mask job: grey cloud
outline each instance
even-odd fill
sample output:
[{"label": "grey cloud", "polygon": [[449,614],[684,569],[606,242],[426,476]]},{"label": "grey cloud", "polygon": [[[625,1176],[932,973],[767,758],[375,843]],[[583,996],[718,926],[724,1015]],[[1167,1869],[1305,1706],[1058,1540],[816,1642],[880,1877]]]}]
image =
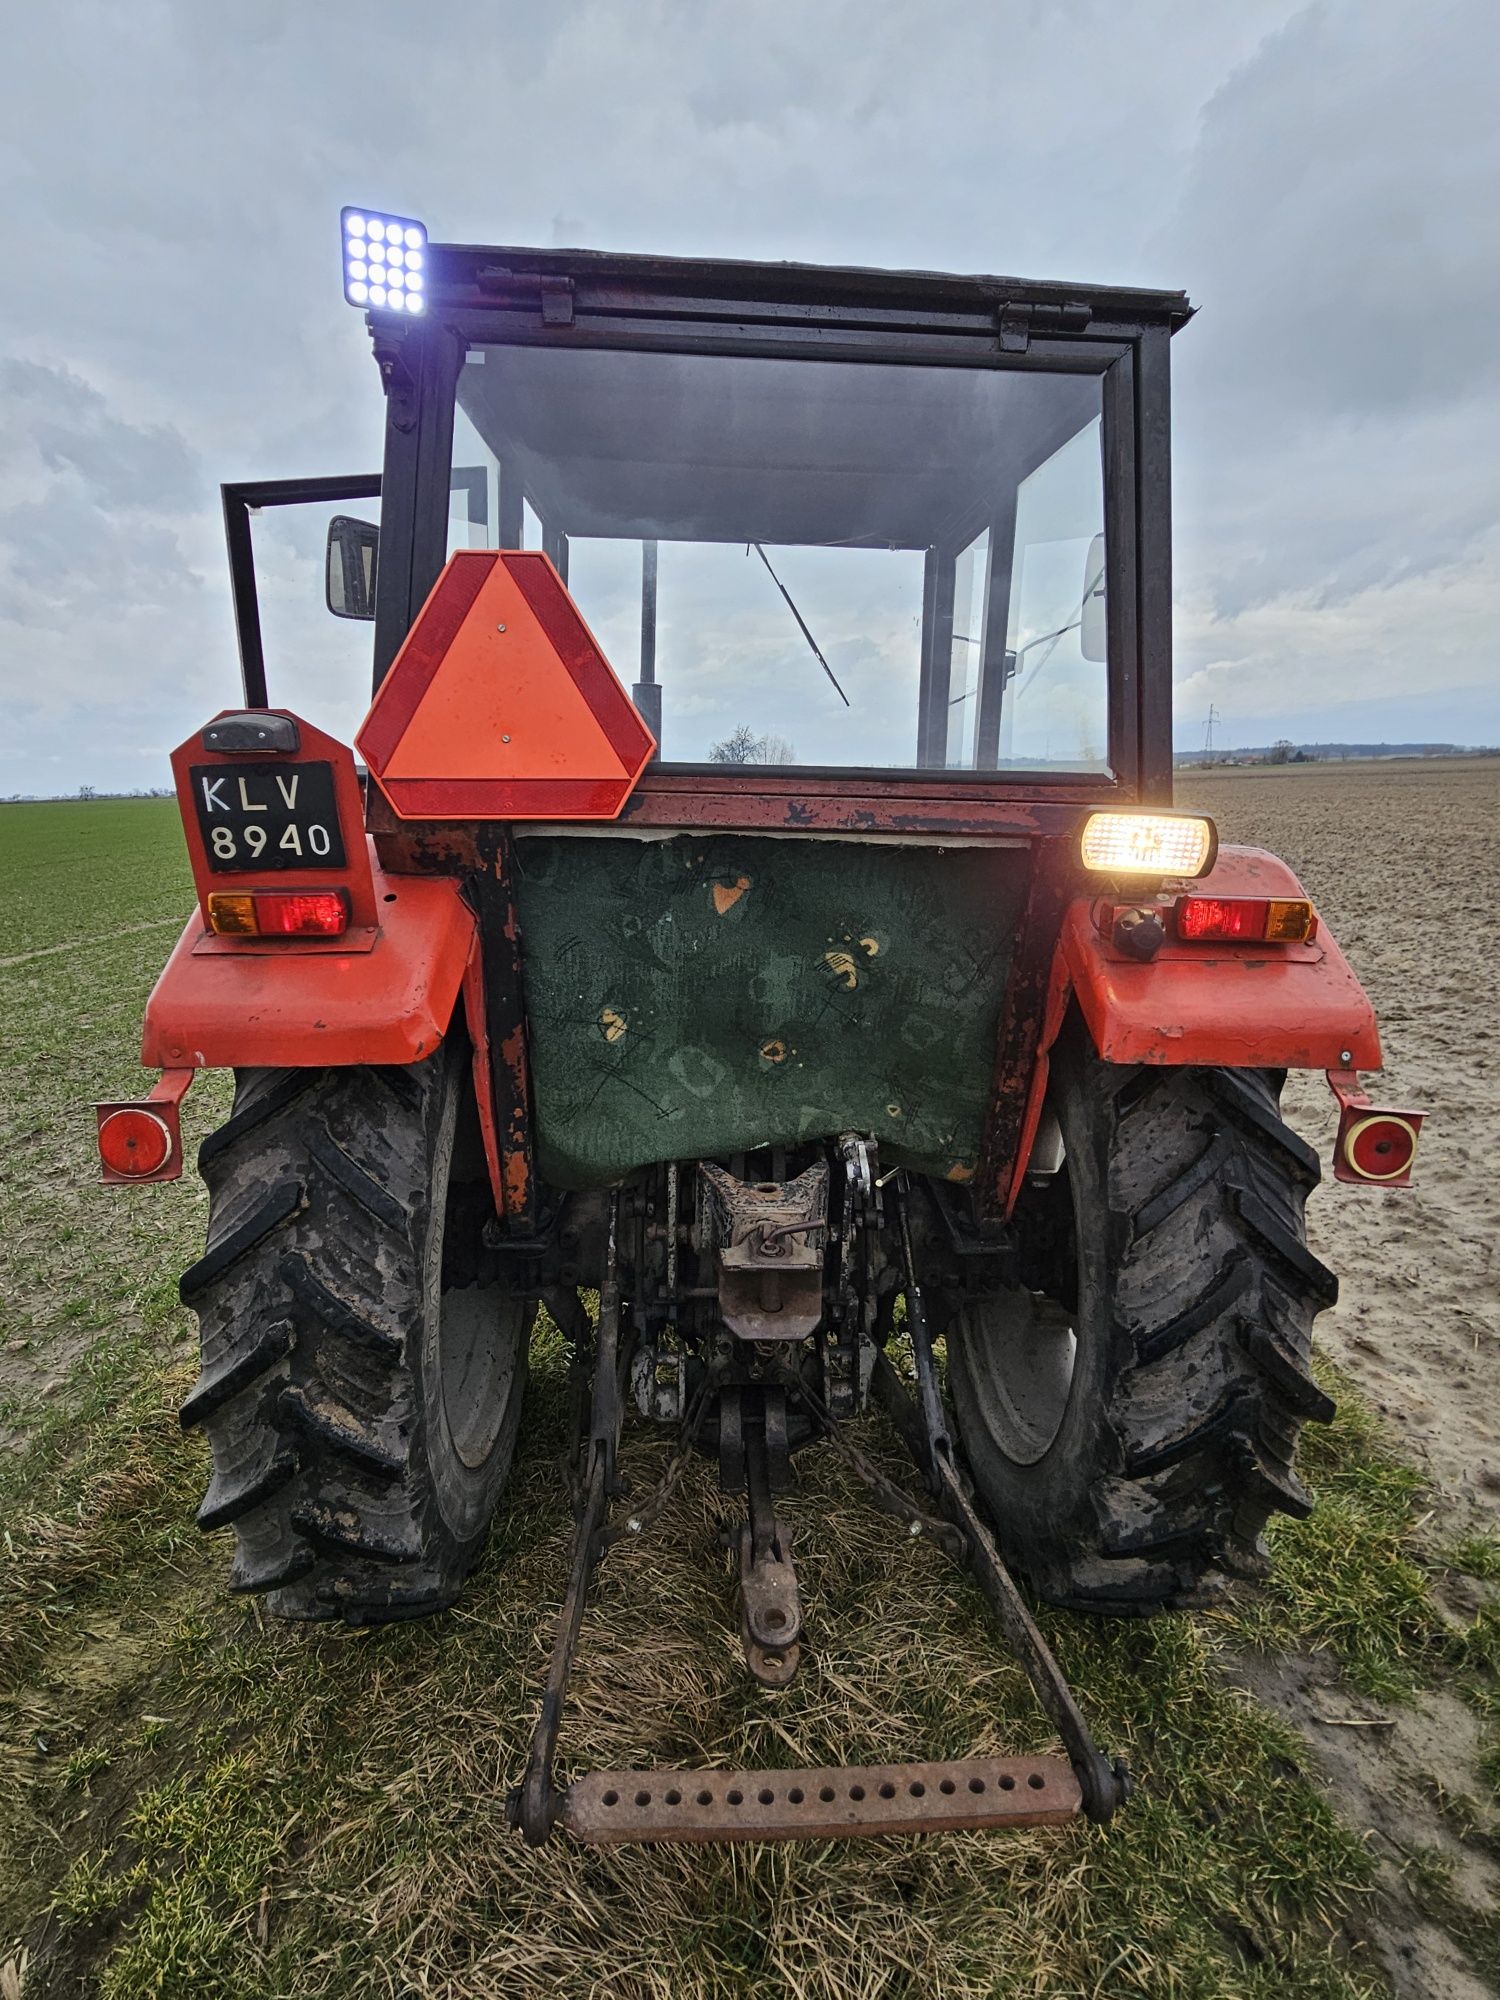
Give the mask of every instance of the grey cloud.
[{"label": "grey cloud", "polygon": [[132,424],[116,416],[102,393],[68,370],[13,358],[0,361],[0,402],[6,410],[6,428],[0,435],[0,474],[12,471],[19,450],[27,440],[50,472],[75,476],[98,507],[170,512],[191,506],[200,496],[197,464],[184,439],[168,425]]},{"label": "grey cloud", "polygon": [[[439,11],[397,0],[257,0],[233,10],[174,0],[144,10],[59,0],[15,15],[0,83],[0,453],[0,674],[28,696],[32,749],[59,758],[64,783],[126,781],[233,692],[233,652],[214,489],[222,478],[366,469],[378,463],[384,415],[362,327],[337,294],[336,212],[350,198],[410,208],[446,237],[1000,271],[1188,287],[1205,309],[1177,342],[1179,663],[1188,736],[1208,674],[1273,716],[1279,685],[1320,672],[1336,700],[1401,703],[1399,674],[1435,632],[1428,686],[1410,701],[1412,735],[1423,698],[1475,716],[1471,736],[1500,736],[1500,709],[1478,674],[1500,450],[1495,313],[1500,256],[1500,124],[1489,101],[1500,23],[1488,0],[1202,3],[1198,0],[1014,0],[935,14],[886,0],[771,0],[746,10],[667,0],[454,0]],[[121,655],[136,701],[122,739]]]}]

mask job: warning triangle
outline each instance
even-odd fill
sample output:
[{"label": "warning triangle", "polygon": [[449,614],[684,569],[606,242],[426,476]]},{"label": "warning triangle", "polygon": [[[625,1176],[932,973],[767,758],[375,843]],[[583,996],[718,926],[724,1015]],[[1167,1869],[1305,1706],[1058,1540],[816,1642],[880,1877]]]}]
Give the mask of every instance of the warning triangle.
[{"label": "warning triangle", "polygon": [[356,739],[379,785],[398,813],[407,818],[614,818],[655,748],[654,740],[603,656],[549,558],[534,552],[463,551],[452,557],[385,680]]}]

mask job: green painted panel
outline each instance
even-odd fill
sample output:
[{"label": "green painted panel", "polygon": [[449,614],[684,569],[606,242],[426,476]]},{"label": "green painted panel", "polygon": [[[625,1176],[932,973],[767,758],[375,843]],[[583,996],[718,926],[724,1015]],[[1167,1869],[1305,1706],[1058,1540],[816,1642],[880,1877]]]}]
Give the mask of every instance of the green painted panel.
[{"label": "green painted panel", "polygon": [[540,1173],[564,1189],[599,1185],[650,1161],[712,1156],[854,1130],[878,1137],[885,1160],[963,1178],[976,1161],[991,1080],[999,1019],[1025,883],[1023,851],[695,834],[665,839],[520,837],[518,887]]}]

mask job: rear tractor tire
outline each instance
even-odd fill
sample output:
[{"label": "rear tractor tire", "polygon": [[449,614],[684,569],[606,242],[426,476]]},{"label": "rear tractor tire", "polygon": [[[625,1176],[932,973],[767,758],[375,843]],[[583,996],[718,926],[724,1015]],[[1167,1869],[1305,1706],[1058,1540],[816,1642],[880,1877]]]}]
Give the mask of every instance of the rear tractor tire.
[{"label": "rear tractor tire", "polygon": [[460,1036],[414,1067],[240,1071],[231,1118],[202,1144],[198,1162],[210,1193],[207,1251],[182,1279],[181,1296],[200,1316],[202,1374],[181,1411],[183,1426],[202,1426],[213,1452],[213,1478],[197,1521],[206,1531],[232,1524],[237,1539],[230,1588],[265,1595],[278,1617],[372,1623],[422,1615],[451,1605],[481,1550],[515,1450],[536,1300],[512,1289],[480,1234],[490,1209],[466,1046]]},{"label": "rear tractor tire", "polygon": [[1230,1577],[1265,1574],[1263,1530],[1273,1511],[1303,1516],[1312,1504],[1291,1468],[1302,1423],[1330,1420],[1335,1407],[1309,1374],[1312,1319],[1337,1297],[1337,1279],[1307,1250],[1303,1207],[1320,1174],[1317,1157],[1279,1118],[1280,1077],[1263,1071],[1113,1066],[1100,1061],[1075,1020],[1054,1061],[1049,1101],[1062,1126],[1066,1165],[1053,1180],[1028,1189],[1016,1213],[1027,1268],[1025,1288],[957,1307],[947,1329],[950,1389],[964,1451],[1008,1557],[1051,1602],[1121,1616],[1206,1603]]}]

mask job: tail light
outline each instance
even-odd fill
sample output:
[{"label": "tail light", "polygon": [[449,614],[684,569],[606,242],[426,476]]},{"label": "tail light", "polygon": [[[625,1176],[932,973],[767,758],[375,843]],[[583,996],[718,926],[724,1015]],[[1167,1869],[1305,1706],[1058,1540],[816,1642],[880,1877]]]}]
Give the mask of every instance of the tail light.
[{"label": "tail light", "polygon": [[212,892],[207,899],[209,928],[217,935],[235,937],[324,937],[341,935],[349,926],[349,902],[343,889]]},{"label": "tail light", "polygon": [[1304,899],[1239,898],[1186,895],[1178,898],[1174,906],[1174,927],[1177,938],[1184,942],[1305,942],[1316,936],[1317,920],[1312,904]]}]

